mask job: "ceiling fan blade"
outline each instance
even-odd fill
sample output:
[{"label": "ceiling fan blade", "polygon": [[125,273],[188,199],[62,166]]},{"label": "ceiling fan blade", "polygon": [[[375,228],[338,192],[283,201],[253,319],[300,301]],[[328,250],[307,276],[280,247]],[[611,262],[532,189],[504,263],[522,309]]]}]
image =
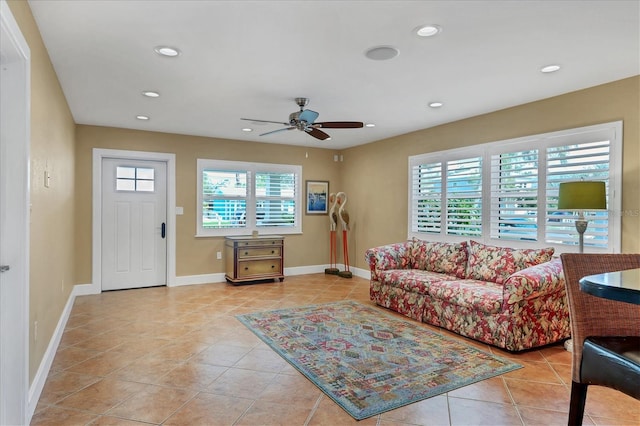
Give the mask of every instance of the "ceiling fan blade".
[{"label": "ceiling fan blade", "polygon": [[263,133],[258,136],[263,136],[279,132],[289,130],[295,129],[295,127],[289,127],[285,128],[279,129],[264,133]]},{"label": "ceiling fan blade", "polygon": [[316,120],[319,115],[320,114],[316,112],[311,110],[303,110],[298,117],[298,120],[311,124]]},{"label": "ceiling fan blade", "polygon": [[313,123],[314,127],[321,128],[361,128],[364,126],[364,122],[346,121],[336,121],[334,122],[323,122]]},{"label": "ceiling fan blade", "polygon": [[255,122],[270,123],[279,124],[283,125],[288,126],[291,124],[287,122],[270,121],[266,120],[253,119],[247,118],[241,118],[241,120],[251,121]]},{"label": "ceiling fan blade", "polygon": [[310,127],[312,128],[305,129],[305,132],[314,137],[321,140],[325,140],[330,138],[330,136],[326,133],[316,128]]}]

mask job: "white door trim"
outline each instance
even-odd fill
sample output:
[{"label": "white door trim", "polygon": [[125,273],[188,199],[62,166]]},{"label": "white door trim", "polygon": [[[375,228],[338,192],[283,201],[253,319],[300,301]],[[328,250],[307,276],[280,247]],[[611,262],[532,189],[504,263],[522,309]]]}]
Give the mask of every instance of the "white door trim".
[{"label": "white door trim", "polygon": [[16,258],[11,266],[12,276],[17,278],[17,282],[0,289],[2,296],[0,330],[0,395],[0,424],[29,424],[32,414],[29,410],[29,367],[29,234],[30,212],[29,206],[30,194],[29,180],[30,168],[30,50],[5,0],[0,0],[0,52],[3,56],[3,61],[12,62],[11,78],[12,82],[2,89],[3,95],[12,98],[10,109],[2,112],[5,119],[10,118],[1,124],[8,140],[5,144],[12,162],[12,184],[2,189],[5,197],[11,200],[20,200],[18,209],[22,212],[18,223],[19,233],[23,238],[15,242]]},{"label": "white door trim", "polygon": [[175,216],[176,191],[175,182],[175,154],[151,152],[117,150],[93,148],[93,166],[92,181],[93,192],[92,201],[93,205],[92,240],[92,277],[91,290],[86,294],[101,294],[102,284],[102,234],[101,230],[102,218],[102,158],[117,158],[137,160],[145,160],[162,161],[167,163],[167,287],[175,286],[176,276],[176,238],[175,227],[176,223]]}]

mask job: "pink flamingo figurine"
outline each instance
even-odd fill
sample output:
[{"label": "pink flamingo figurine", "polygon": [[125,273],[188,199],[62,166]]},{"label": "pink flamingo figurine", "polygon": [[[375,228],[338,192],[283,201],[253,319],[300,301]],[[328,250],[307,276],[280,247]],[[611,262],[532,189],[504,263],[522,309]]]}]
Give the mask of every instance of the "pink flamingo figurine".
[{"label": "pink flamingo figurine", "polygon": [[338,217],[336,210],[337,199],[335,193],[331,193],[329,196],[330,212],[329,210],[330,232],[330,267],[325,269],[325,274],[329,274],[336,275],[339,273],[339,269],[337,267],[337,239],[336,232]]},{"label": "pink flamingo figurine", "polygon": [[347,232],[350,228],[349,227],[349,214],[345,207],[347,202],[347,195],[343,192],[339,192],[336,197],[338,206],[339,204],[338,216],[340,220],[343,232],[343,250],[344,256],[345,270],[338,273],[338,275],[345,278],[351,278],[352,276],[349,265],[348,245]]}]

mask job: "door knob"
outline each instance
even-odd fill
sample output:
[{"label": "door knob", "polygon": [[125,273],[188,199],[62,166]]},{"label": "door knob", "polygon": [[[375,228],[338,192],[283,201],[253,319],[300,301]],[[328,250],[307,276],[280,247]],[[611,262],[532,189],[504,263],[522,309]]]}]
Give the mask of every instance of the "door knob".
[{"label": "door knob", "polygon": [[0,273],[9,271],[10,270],[10,266],[8,265],[0,265]]}]

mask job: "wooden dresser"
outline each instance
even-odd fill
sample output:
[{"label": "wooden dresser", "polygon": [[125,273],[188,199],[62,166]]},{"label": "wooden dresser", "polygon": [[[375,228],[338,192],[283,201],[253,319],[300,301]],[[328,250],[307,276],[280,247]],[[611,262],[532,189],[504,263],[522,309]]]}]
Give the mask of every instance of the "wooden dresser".
[{"label": "wooden dresser", "polygon": [[240,283],[277,278],[282,282],[284,278],[283,270],[284,266],[284,237],[276,235],[266,235],[262,236],[231,236],[225,238],[225,279],[232,283]]}]

